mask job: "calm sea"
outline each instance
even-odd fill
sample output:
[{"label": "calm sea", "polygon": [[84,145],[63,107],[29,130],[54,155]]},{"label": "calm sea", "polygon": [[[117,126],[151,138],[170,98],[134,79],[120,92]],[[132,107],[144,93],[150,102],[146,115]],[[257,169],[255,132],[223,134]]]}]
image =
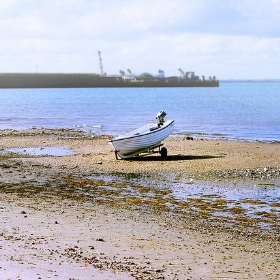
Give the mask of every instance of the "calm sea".
[{"label": "calm sea", "polygon": [[280,82],[248,82],[221,82],[219,88],[146,88],[74,89],[0,89],[0,130],[13,129],[20,130],[34,127],[59,128],[79,128],[99,134],[106,134],[117,135],[154,121],[156,113],[160,110],[164,110],[167,114],[166,118],[175,120],[175,133],[190,134],[197,137],[276,141],[280,141]]}]

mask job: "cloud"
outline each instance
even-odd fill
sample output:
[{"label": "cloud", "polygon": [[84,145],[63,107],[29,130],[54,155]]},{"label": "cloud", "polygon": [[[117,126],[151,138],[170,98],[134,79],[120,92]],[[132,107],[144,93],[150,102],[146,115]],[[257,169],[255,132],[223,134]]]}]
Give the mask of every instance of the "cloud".
[{"label": "cloud", "polygon": [[[107,73],[117,73],[120,68],[131,68],[138,72],[150,71],[155,72],[159,68],[164,68],[168,74],[177,74],[177,69],[181,67],[187,70],[194,70],[201,74],[223,77],[241,77],[245,75],[259,77],[263,75],[280,76],[280,70],[275,69],[275,65],[279,65],[280,59],[279,39],[280,35],[280,0],[242,0],[238,1],[224,0],[144,0],[140,1],[130,0],[40,0],[0,0],[0,36],[1,40],[0,51],[0,57],[1,61],[0,72],[9,71],[30,71],[37,64],[42,71],[59,72],[99,72],[97,51],[101,49],[105,68]],[[263,67],[269,69],[270,64],[272,72],[263,73]],[[248,69],[242,71],[243,65],[248,65]],[[252,68],[250,73],[250,64]]]},{"label": "cloud", "polygon": [[172,1],[162,0],[144,0],[140,1],[128,0],[103,1],[75,0],[68,1],[64,0],[43,0],[39,1],[31,0],[0,0],[1,10],[1,21],[5,27],[4,31],[20,36],[46,36],[57,36],[68,37],[71,30],[73,37],[81,35],[93,38],[97,36],[113,37],[128,35],[134,36],[152,32],[170,34],[185,33],[198,33],[247,35],[279,36],[280,10],[280,0],[261,0],[257,1],[249,0],[236,1],[224,0],[176,0]]}]

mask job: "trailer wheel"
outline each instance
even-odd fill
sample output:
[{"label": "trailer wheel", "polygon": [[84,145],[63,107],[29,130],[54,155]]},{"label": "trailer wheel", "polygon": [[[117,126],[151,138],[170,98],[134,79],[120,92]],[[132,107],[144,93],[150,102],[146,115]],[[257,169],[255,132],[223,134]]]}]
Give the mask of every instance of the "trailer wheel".
[{"label": "trailer wheel", "polygon": [[162,147],[160,151],[160,154],[162,159],[166,159],[167,157],[167,149],[164,147]]}]

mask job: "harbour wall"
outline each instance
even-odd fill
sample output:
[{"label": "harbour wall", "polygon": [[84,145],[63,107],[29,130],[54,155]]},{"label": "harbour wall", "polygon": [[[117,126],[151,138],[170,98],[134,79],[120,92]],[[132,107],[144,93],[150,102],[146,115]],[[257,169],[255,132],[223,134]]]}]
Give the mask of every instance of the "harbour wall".
[{"label": "harbour wall", "polygon": [[188,79],[170,78],[139,79],[133,80],[124,80],[119,76],[114,77],[110,76],[105,76],[101,77],[95,74],[89,74],[83,73],[79,74],[65,73],[67,74],[59,73],[2,73],[0,76],[0,88],[89,88],[132,87],[130,88],[137,87],[219,87],[219,81],[215,80],[203,80],[205,81]]}]

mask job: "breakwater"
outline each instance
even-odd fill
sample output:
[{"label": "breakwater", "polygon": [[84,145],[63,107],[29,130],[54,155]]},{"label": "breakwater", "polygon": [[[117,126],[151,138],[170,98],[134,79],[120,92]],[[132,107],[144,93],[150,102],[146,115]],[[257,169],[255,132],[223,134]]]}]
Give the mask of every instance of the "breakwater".
[{"label": "breakwater", "polygon": [[0,76],[0,88],[115,88],[119,88],[156,87],[219,87],[219,80],[203,80],[181,79],[177,77],[162,78],[138,79],[132,79],[130,80],[124,79],[120,76],[100,76],[96,74],[86,73],[2,73]]}]

